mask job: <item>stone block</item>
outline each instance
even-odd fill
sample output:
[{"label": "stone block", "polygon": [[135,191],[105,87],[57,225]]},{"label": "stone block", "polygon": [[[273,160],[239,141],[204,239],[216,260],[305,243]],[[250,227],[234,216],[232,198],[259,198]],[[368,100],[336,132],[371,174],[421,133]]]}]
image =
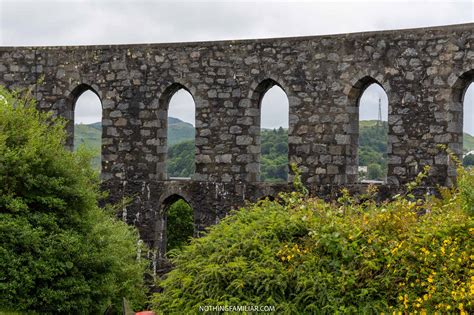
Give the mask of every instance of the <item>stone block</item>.
[{"label": "stone block", "polygon": [[241,136],[237,136],[236,139],[236,144],[239,145],[248,145],[252,144],[253,140],[253,138],[249,136],[243,135]]}]

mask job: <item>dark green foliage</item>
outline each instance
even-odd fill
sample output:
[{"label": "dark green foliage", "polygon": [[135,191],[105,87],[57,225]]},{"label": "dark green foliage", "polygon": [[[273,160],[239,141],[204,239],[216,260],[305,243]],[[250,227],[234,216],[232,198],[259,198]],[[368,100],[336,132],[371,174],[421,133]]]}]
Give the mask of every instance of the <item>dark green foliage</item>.
[{"label": "dark green foliage", "polygon": [[168,151],[168,157],[167,170],[168,176],[173,177],[191,177],[194,172],[195,165],[194,161],[195,153],[195,140],[189,140],[181,142],[170,147]]},{"label": "dark green foliage", "polygon": [[193,236],[194,228],[194,217],[193,210],[189,204],[182,199],[180,199],[170,205],[167,210],[167,251],[175,249],[180,248],[189,242],[190,238]]},{"label": "dark green foliage", "polygon": [[470,154],[470,155],[465,156],[463,160],[463,165],[467,167],[470,166],[470,167],[474,166],[474,154]]},{"label": "dark green foliage", "polygon": [[[359,166],[366,166],[373,165],[368,170],[367,179],[376,180],[383,180],[387,172],[387,153],[386,155],[387,145],[388,125],[385,121],[379,126],[375,120],[369,121],[361,121],[359,128],[359,145],[358,149],[359,161]],[[376,163],[380,168],[374,166]],[[372,170],[372,172],[368,171]]]},{"label": "dark green foliage", "polygon": [[[261,135],[262,143],[261,166],[261,181],[287,181],[288,155],[288,146],[287,144],[288,138],[286,129],[281,128],[277,130],[262,130]],[[194,140],[189,140],[181,142],[170,147],[168,151],[168,158],[167,169],[170,177],[191,177],[194,172]],[[171,129],[170,133],[174,132]]]},{"label": "dark green foliage", "polygon": [[83,150],[73,154],[64,148],[65,134],[63,121],[57,120],[46,114],[37,112],[32,101],[0,88],[0,311],[32,311],[51,313],[102,313],[110,303],[120,307],[122,297],[127,297],[136,307],[144,301],[143,275],[145,267],[144,262],[137,261],[138,237],[136,230],[115,219],[112,213],[107,213],[97,206],[99,195],[97,173],[90,166],[90,153]]},{"label": "dark green foliage", "polygon": [[[337,203],[327,203],[320,199],[310,198],[304,193],[296,192],[281,194],[279,201],[264,200],[236,211],[211,228],[205,237],[195,239],[172,259],[175,267],[159,284],[164,290],[155,295],[153,303],[159,314],[196,314],[200,305],[275,305],[277,314],[379,314],[383,312],[420,313],[474,311],[473,303],[468,294],[474,284],[470,267],[474,245],[474,220],[466,210],[474,206],[472,197],[474,172],[461,172],[459,188],[443,191],[441,199],[430,197],[425,201],[408,199],[397,195],[392,201],[379,204],[372,200],[373,186],[360,202],[344,191]],[[430,208],[430,212],[420,217],[420,212]]]},{"label": "dark green foliage", "polygon": [[380,165],[375,163],[372,163],[368,165],[368,169],[367,174],[368,179],[379,180],[383,180],[384,176],[384,174]]},{"label": "dark green foliage", "polygon": [[288,136],[287,129],[280,128],[278,129],[269,130],[265,129],[261,130],[261,165],[260,169],[261,173],[261,180],[274,182],[283,181],[287,182],[288,166]]}]

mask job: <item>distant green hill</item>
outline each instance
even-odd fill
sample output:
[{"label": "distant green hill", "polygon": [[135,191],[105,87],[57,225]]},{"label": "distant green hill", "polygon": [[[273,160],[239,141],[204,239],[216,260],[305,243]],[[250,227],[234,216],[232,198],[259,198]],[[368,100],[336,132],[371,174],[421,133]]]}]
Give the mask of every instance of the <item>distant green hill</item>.
[{"label": "distant green hill", "polygon": [[195,129],[193,125],[189,123],[184,122],[178,118],[168,117],[168,145],[171,146],[180,142],[189,140],[193,140],[195,137]]},{"label": "distant green hill", "polygon": [[[384,122],[379,127],[376,120],[360,121],[359,136],[359,165],[369,167],[368,179],[382,179],[387,170],[386,155],[388,122]],[[170,147],[169,152],[168,174],[173,177],[190,177],[194,172],[194,127],[190,124],[169,116],[168,123],[168,143]],[[288,152],[288,139],[287,130],[281,128],[277,130],[262,130],[261,137],[262,154],[261,159],[261,180],[274,181],[285,181],[287,176]],[[75,125],[75,147],[82,143],[87,147],[97,152],[97,157],[92,161],[95,167],[100,168],[100,159],[99,154],[100,150],[101,122],[86,125],[82,124]],[[464,151],[474,150],[474,136],[464,133]]]},{"label": "distant green hill", "polygon": [[388,126],[387,122],[378,123],[378,120],[366,120],[364,121],[360,121],[359,128],[359,145],[358,149],[359,161],[359,166],[367,166],[368,170],[367,174],[360,174],[359,179],[384,180],[387,173],[387,153],[386,155],[388,136],[387,138],[388,130]]},{"label": "distant green hill", "polygon": [[464,133],[463,136],[463,149],[465,152],[474,150],[474,136],[471,135],[467,133]]},{"label": "distant green hill", "polygon": [[[261,180],[275,182],[287,180],[288,167],[288,142],[287,129],[280,128],[272,130],[266,129],[261,132],[262,145],[261,166]],[[194,172],[194,155],[195,149],[193,140],[186,140],[170,147],[168,154],[169,161],[167,164],[169,177],[190,177]]]},{"label": "distant green hill", "polygon": [[74,131],[75,136],[74,143],[76,149],[79,144],[86,143],[89,147],[98,148],[100,147],[101,129],[101,123],[99,122],[89,124],[76,124]]},{"label": "distant green hill", "polygon": [[[95,168],[100,169],[100,159],[99,155],[101,148],[100,149],[101,141],[100,143],[102,130],[101,122],[98,122],[90,124],[76,124],[74,127],[74,147],[75,151],[82,143],[88,148],[91,149],[97,153],[97,157],[93,159],[92,163]],[[168,121],[168,144],[171,146],[181,142],[194,139],[194,127],[190,124],[169,116]]]},{"label": "distant green hill", "polygon": [[85,147],[94,151],[95,155],[92,161],[93,167],[100,170],[101,166],[100,156],[101,146],[101,139],[102,127],[101,122],[97,122],[90,124],[76,124],[74,127],[74,150],[76,150],[80,145],[84,145]]}]

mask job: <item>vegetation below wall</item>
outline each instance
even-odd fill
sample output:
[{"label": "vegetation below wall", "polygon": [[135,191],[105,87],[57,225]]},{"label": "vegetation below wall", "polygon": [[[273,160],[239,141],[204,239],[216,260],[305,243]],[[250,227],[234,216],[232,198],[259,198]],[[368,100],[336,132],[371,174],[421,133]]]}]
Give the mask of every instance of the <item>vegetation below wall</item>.
[{"label": "vegetation below wall", "polygon": [[164,290],[154,295],[153,304],[158,314],[179,313],[195,313],[201,305],[275,305],[277,314],[311,314],[404,312],[409,313],[456,313],[467,314],[474,312],[474,272],[472,267],[474,262],[474,170],[467,171],[460,168],[458,189],[444,190],[440,199],[428,195],[426,200],[417,200],[409,191],[423,181],[424,174],[420,175],[415,183],[407,185],[407,194],[396,196],[390,201],[377,205],[373,198],[375,188],[370,188],[366,196],[356,200],[345,192],[336,203],[327,203],[322,200],[307,197],[298,177],[296,183],[297,192],[281,194],[276,201],[266,200],[241,208],[210,228],[207,235],[199,239],[195,239],[181,251],[171,252],[175,268],[158,285]]}]

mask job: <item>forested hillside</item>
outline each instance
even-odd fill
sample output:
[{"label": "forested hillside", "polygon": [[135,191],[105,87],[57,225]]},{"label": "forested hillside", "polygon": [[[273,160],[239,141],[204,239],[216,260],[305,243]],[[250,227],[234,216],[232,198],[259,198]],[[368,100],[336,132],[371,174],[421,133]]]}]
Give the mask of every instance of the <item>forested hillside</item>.
[{"label": "forested hillside", "polygon": [[[262,142],[261,169],[261,180],[268,181],[287,181],[288,150],[287,141],[288,143],[287,129],[281,128],[277,130],[262,130],[261,136]],[[169,161],[168,164],[168,174],[172,177],[190,177],[194,172],[194,142],[192,139],[183,141],[170,147],[168,154]]]},{"label": "forested hillside", "polygon": [[470,135],[471,134],[464,133],[463,136],[463,147],[465,152],[466,152],[474,150],[474,136]]},{"label": "forested hillside", "polygon": [[195,130],[193,125],[176,118],[170,117],[168,119],[168,146],[172,146],[180,142],[194,139],[195,135]]},{"label": "forested hillside", "polygon": [[277,182],[280,181],[287,181],[288,167],[288,130],[280,127],[278,130],[274,129],[273,130],[265,129],[261,131],[261,181],[267,181]]},{"label": "forested hillside", "polygon": [[[378,126],[376,119],[367,121],[362,121],[359,130],[359,166],[368,166],[368,174],[361,178],[374,179],[382,179],[387,171],[386,155],[387,141],[387,121]],[[168,174],[172,177],[190,177],[194,172],[194,127],[190,124],[175,118],[170,117],[168,121],[169,126],[168,137],[170,146],[168,156]],[[277,130],[263,129],[261,135],[262,154],[261,159],[261,181],[287,181],[288,147],[288,137],[286,129],[281,128]],[[99,156],[100,146],[101,123],[95,123],[88,125],[75,125],[75,147],[82,143],[87,147],[92,149],[97,153],[97,157],[93,159],[93,163],[96,168],[100,168],[100,160]],[[464,151],[474,150],[474,136],[464,133]]]},{"label": "forested hillside", "polygon": [[359,128],[359,147],[358,151],[359,157],[359,166],[367,166],[367,174],[360,174],[359,179],[380,180],[384,180],[387,173],[387,156],[386,152],[387,148],[387,142],[388,126],[387,122],[379,122],[375,120],[369,120],[365,121],[361,121]]}]

